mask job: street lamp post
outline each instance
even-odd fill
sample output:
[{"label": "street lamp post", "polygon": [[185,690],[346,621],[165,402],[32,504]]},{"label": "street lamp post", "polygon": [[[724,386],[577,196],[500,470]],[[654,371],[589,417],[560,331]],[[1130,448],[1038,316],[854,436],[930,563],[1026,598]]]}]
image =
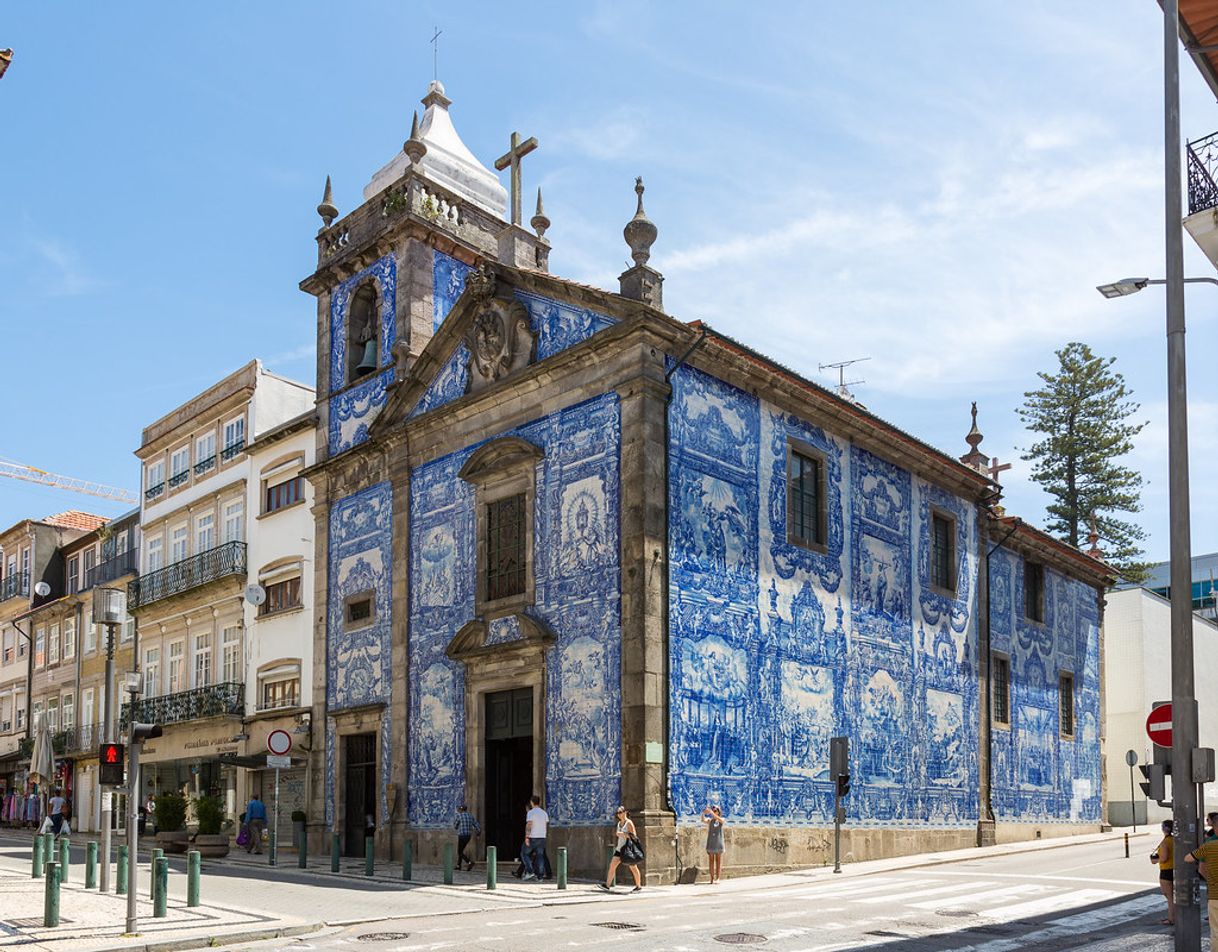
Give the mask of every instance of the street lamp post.
[{"label": "street lamp post", "polygon": [[[102,743],[114,743],[114,726],[113,709],[115,628],[122,623],[126,614],[126,592],[120,589],[94,588],[93,597],[93,623],[105,625],[107,635],[106,648],[105,680],[103,694]],[[101,789],[101,867],[100,892],[109,892],[110,874],[112,808],[113,791],[106,789]]]}]

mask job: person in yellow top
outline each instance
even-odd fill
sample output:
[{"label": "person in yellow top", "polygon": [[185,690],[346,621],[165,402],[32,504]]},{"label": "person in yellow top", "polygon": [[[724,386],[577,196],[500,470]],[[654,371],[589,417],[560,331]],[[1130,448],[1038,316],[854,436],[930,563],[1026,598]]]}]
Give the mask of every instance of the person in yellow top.
[{"label": "person in yellow top", "polygon": [[[1190,853],[1186,854],[1185,861],[1191,863],[1200,863],[1199,872],[1203,878],[1208,878],[1208,870],[1211,864],[1218,864],[1218,839],[1208,839]],[[1214,919],[1218,914],[1218,890],[1211,886],[1208,896],[1207,906],[1212,930],[1218,919]]]},{"label": "person in yellow top", "polygon": [[1158,864],[1160,872],[1160,887],[1167,901],[1168,915],[1166,919],[1161,920],[1161,924],[1168,925],[1174,924],[1175,908],[1173,888],[1174,868],[1174,841],[1172,836],[1173,820],[1164,820],[1161,825],[1163,838],[1150,857],[1151,862]]}]

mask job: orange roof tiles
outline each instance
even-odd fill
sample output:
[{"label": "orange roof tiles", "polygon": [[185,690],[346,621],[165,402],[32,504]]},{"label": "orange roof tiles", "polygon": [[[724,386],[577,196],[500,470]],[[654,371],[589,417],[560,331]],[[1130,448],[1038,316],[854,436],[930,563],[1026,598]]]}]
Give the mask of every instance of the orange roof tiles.
[{"label": "orange roof tiles", "polygon": [[62,528],[89,531],[96,530],[110,520],[106,517],[77,510],[69,510],[47,516],[41,521],[46,524]]}]

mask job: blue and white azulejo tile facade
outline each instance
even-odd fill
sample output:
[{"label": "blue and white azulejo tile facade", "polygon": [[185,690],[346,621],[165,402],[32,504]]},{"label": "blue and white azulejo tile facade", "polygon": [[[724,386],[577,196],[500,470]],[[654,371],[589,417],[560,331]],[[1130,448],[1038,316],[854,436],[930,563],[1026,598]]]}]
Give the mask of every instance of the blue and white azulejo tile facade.
[{"label": "blue and white azulejo tile facade", "polygon": [[[535,604],[525,611],[553,632],[556,641],[547,649],[545,678],[546,804],[554,822],[565,827],[603,823],[620,797],[620,669],[619,410],[616,394],[610,393],[496,435],[520,437],[543,451],[537,465],[533,519]],[[457,475],[477,444],[415,468],[411,483],[409,674],[409,767],[408,820],[415,827],[447,828],[465,795],[465,665],[447,657],[445,650],[459,629],[474,618],[477,538],[474,488]],[[513,619],[491,621],[485,644],[509,646],[521,636]]]}]

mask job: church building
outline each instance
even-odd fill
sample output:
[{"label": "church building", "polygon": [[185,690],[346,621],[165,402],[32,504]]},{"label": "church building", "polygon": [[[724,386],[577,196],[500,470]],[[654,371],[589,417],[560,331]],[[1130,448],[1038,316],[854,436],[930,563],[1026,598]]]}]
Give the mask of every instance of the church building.
[{"label": "church building", "polygon": [[830,737],[849,737],[851,789],[844,802],[843,856],[850,860],[1098,829],[1105,820],[1099,626],[1109,567],[1003,513],[975,423],[966,457],[948,456],[710,326],[666,315],[640,179],[624,235],[634,260],[614,294],[551,275],[542,197],[523,228],[521,161],[538,143],[516,135],[495,168],[510,169],[511,192],[460,141],[442,84],[433,81],[402,151],[370,179],[359,207],[340,218],[327,180],[315,271],[300,287],[317,298],[317,463],[304,473],[315,487],[315,634],[311,837],[319,849],[337,832],[346,854],[362,856],[369,825],[380,856],[398,858],[408,837],[420,862],[438,862],[459,805],[468,804],[505,861],[520,851],[526,798],[537,793],[551,816],[549,850],[566,845],[573,872],[600,873],[618,803],[631,810],[646,849],[649,883],[688,878],[704,858],[699,812],[716,803],[729,819],[730,869],[746,872],[831,862],[835,783],[829,772]]}]

